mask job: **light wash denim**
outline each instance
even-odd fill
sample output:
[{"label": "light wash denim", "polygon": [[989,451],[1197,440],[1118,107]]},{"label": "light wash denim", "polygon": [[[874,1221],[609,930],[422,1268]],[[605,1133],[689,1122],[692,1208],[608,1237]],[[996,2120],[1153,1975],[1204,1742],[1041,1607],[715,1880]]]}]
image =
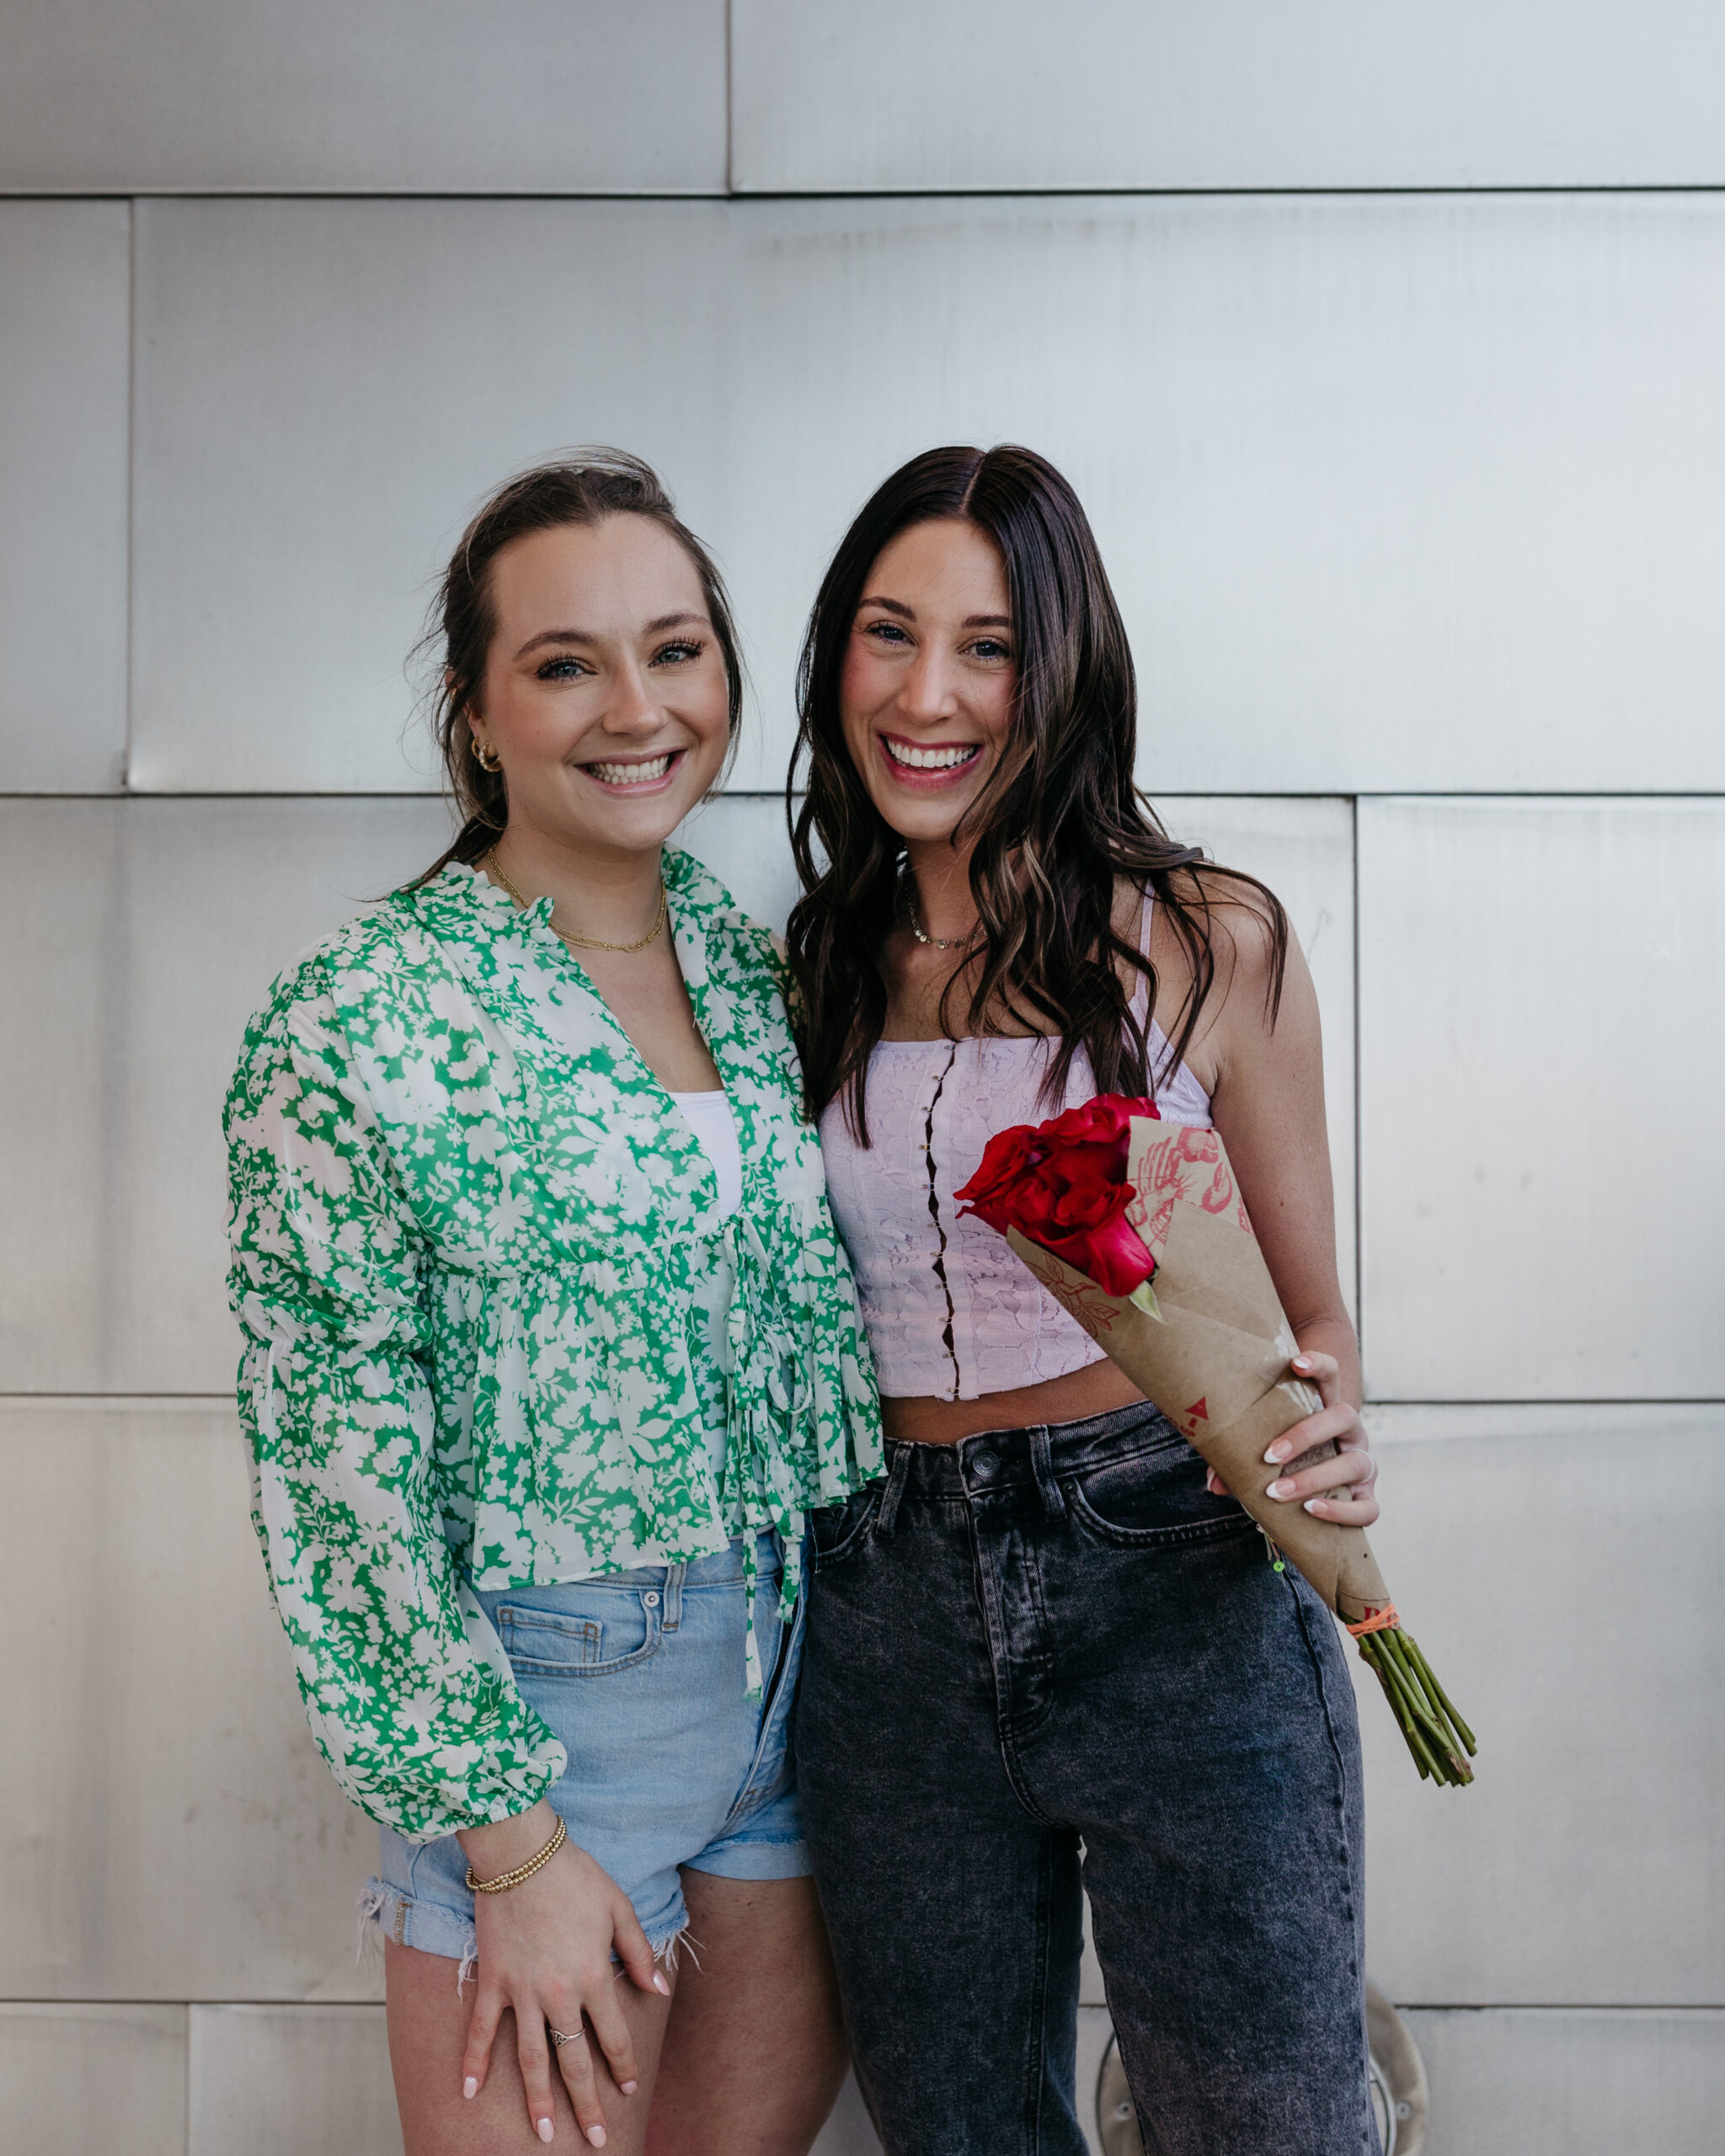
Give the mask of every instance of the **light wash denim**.
[{"label": "light wash denim", "polygon": [[[477,1595],[500,1637],[521,1693],[566,1747],[568,1766],[547,1795],[574,1843],[590,1854],[628,1895],[655,1955],[666,1955],[688,1922],[679,1867],[749,1881],[804,1876],[811,1868],[803,1835],[788,1731],[801,1650],[805,1594],[788,1633],[777,1619],[782,1549],[770,1532],[757,1543],[756,1635],[762,1685],[757,1700],[745,1697],[745,1602],[742,1542],[714,1556],[553,1585],[516,1588]],[[473,1966],[476,1938],[465,1855],[454,1835],[419,1845],[384,1828],[379,1875],[370,1882],[360,1906],[398,1943]]]}]

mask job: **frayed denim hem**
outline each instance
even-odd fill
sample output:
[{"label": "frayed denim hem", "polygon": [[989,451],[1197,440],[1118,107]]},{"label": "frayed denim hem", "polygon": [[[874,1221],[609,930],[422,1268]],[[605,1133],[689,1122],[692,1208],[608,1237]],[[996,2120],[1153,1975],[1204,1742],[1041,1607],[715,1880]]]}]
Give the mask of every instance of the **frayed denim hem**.
[{"label": "frayed denim hem", "polygon": [[[372,1878],[357,1898],[358,1932],[355,1967],[372,1970],[380,1965],[384,1941],[457,1960],[457,1989],[459,1997],[477,1967],[477,1933],[470,1925],[463,1928],[457,1951],[451,1951],[456,1920],[435,1904],[416,1903],[399,1889]],[[699,1969],[699,1945],[689,1938],[687,1909],[681,1908],[674,1924],[658,1938],[647,1935],[654,1963],[674,1975],[684,1951]],[[432,1937],[413,1937],[415,1929],[424,1933],[429,1926]]]}]

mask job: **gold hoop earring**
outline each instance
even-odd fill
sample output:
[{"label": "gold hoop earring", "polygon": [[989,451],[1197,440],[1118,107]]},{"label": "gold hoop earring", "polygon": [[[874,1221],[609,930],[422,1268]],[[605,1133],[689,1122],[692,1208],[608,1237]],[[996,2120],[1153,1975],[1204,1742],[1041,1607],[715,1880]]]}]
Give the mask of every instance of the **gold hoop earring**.
[{"label": "gold hoop earring", "polygon": [[480,742],[477,737],[473,737],[473,754],[481,768],[489,773],[494,773],[501,768],[501,760],[490,744]]}]

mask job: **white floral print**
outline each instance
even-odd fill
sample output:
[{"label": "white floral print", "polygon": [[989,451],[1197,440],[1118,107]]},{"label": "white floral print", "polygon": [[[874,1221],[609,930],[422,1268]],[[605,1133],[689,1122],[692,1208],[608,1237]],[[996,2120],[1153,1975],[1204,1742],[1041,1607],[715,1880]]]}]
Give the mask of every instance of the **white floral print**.
[{"label": "white floral print", "polygon": [[[487,1590],[697,1557],[771,1524],[786,1539],[786,1604],[796,1596],[803,1513],[841,1500],[881,1470],[878,1403],[847,1265],[828,1211],[817,1134],[805,1121],[775,945],[698,862],[669,850],[664,863],[676,947],[699,1025],[731,1098],[744,1161],[742,1207],[718,1225],[716,1179],[694,1134],[548,925],[548,899],[521,910],[474,870],[459,866],[358,917],[283,975],[249,1030],[228,1100],[232,1301],[246,1337],[238,1393],[254,1466],[254,1518],[314,1733],[345,1792],[377,1819],[419,1841],[521,1812],[562,1773],[563,1750],[521,1696],[471,1587]],[[722,1486],[709,1466],[708,1418],[728,1432]]]}]

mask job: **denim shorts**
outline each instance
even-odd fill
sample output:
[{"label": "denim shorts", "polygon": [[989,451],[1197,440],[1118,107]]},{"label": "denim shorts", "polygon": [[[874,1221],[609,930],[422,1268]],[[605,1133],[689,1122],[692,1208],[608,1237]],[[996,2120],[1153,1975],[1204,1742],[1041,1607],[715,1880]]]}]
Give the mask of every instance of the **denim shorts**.
[{"label": "denim shorts", "polygon": [[[745,1697],[746,1610],[742,1542],[714,1556],[560,1583],[477,1593],[508,1656],[521,1693],[566,1748],[568,1764],[547,1796],[574,1841],[628,1894],[654,1953],[665,1954],[688,1921],[679,1867],[743,1880],[801,1877],[811,1870],[803,1834],[788,1732],[801,1651],[805,1593],[788,1632],[777,1621],[782,1545],[769,1533],[757,1545],[756,1634],[762,1684],[757,1700]],[[472,1965],[476,1938],[466,1858],[455,1836],[417,1844],[384,1828],[378,1876],[369,1882],[361,1908],[397,1943]]]}]

